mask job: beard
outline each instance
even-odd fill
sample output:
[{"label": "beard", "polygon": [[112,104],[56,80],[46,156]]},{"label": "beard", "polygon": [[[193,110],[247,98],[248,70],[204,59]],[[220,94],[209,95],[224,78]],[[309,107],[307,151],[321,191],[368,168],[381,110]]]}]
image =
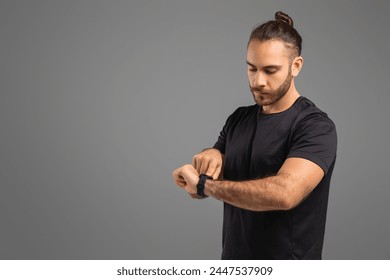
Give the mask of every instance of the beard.
[{"label": "beard", "polygon": [[288,91],[291,85],[292,80],[291,69],[290,69],[286,78],[284,82],[275,90],[270,90],[268,91],[263,88],[253,87],[250,86],[250,89],[253,95],[254,99],[254,100],[258,105],[262,106],[266,106],[271,105],[275,103],[281,99]]}]

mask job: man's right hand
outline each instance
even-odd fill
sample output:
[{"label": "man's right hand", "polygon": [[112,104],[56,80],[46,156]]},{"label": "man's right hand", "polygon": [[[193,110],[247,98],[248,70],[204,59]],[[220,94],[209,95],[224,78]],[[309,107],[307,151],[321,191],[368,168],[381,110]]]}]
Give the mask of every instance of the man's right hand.
[{"label": "man's right hand", "polygon": [[209,176],[213,177],[213,179],[216,179],[220,177],[223,166],[224,156],[218,149],[211,148],[203,151],[197,154],[193,157],[192,164],[193,166],[199,174],[205,174]]}]

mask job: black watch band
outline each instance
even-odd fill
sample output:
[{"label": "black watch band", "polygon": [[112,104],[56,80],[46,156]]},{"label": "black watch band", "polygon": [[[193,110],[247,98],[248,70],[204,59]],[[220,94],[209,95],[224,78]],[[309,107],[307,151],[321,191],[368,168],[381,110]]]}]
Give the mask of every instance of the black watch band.
[{"label": "black watch band", "polygon": [[211,179],[214,179],[210,176],[204,174],[200,174],[199,177],[199,181],[196,187],[197,187],[197,195],[204,198],[205,197],[207,197],[208,196],[204,194],[205,183],[207,179],[213,180]]}]

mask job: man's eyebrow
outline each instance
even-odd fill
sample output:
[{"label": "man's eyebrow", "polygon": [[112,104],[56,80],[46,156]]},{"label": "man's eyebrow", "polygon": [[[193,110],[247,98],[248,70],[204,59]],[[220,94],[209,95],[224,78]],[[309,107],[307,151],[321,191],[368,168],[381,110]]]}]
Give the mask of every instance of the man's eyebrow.
[{"label": "man's eyebrow", "polygon": [[257,67],[248,61],[246,61],[247,64],[253,67]]},{"label": "man's eyebrow", "polygon": [[263,68],[273,68],[277,69],[277,70],[282,68],[282,65],[268,65]]},{"label": "man's eyebrow", "polygon": [[[269,68],[267,69],[271,68],[280,69],[284,66],[282,65],[278,65],[274,64],[276,65],[269,65],[262,67],[265,68]],[[248,61],[246,61],[247,64],[251,66],[256,68],[256,66]]]}]

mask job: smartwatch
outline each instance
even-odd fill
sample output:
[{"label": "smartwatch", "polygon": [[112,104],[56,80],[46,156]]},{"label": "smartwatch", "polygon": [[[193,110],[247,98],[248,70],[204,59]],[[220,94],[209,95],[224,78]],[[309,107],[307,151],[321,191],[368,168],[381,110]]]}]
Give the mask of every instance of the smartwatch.
[{"label": "smartwatch", "polygon": [[213,177],[205,175],[206,174],[200,174],[199,179],[199,181],[196,187],[197,187],[197,195],[203,198],[207,197],[208,196],[204,194],[205,183],[207,179],[213,180]]}]

